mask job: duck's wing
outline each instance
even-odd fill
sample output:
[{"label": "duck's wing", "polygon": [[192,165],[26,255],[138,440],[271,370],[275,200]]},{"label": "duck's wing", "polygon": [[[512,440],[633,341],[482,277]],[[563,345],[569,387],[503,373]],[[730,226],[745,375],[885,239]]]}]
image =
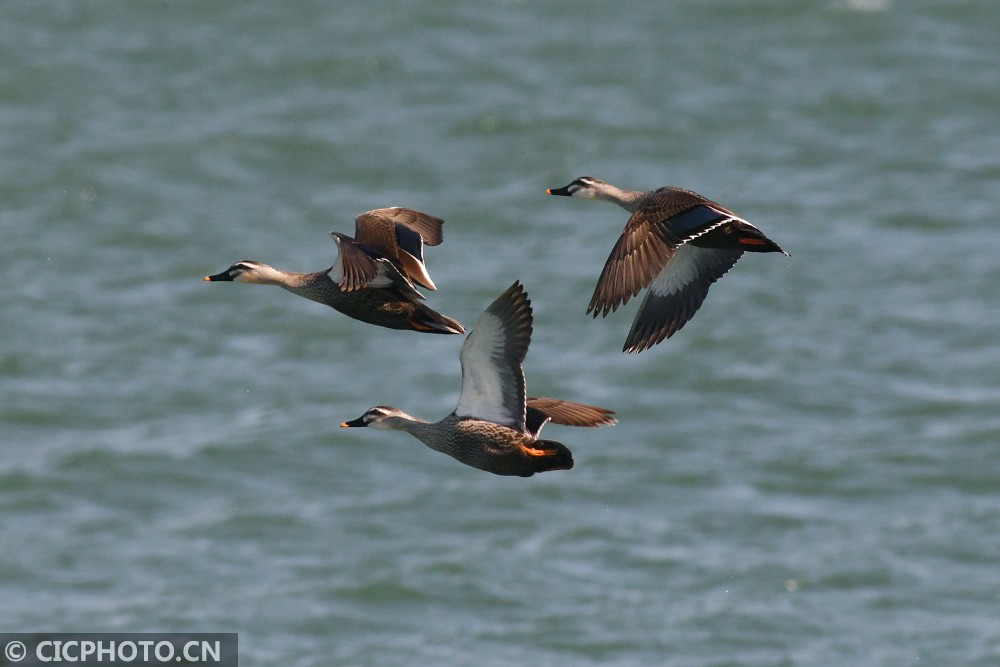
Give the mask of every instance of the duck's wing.
[{"label": "duck's wing", "polygon": [[559,399],[540,397],[527,397],[526,402],[526,431],[537,438],[542,427],[549,421],[563,425],[582,427],[596,427],[615,424],[617,420],[614,416],[615,412],[605,408],[576,403]]},{"label": "duck's wing", "polygon": [[401,225],[419,234],[424,244],[431,246],[439,245],[443,240],[443,220],[423,212],[412,209],[400,207],[389,207],[369,211],[356,218],[356,227],[364,227],[363,220],[371,217],[386,218],[390,220],[396,225]]},{"label": "duck's wing", "polygon": [[525,383],[522,364],[527,352],[532,331],[532,313],[530,301],[519,282],[515,282],[489,306],[476,322],[474,329],[464,342],[460,355],[462,370],[462,388],[455,414],[460,417],[471,417],[504,425],[525,432]]},{"label": "duck's wing", "polygon": [[338,259],[327,272],[331,280],[337,283],[342,291],[349,292],[367,288],[395,288],[405,297],[416,300],[424,300],[425,296],[417,290],[407,276],[403,274],[396,264],[387,259],[372,256],[352,238],[336,232],[331,232],[339,247]]},{"label": "duck's wing", "polygon": [[431,290],[437,290],[426,268],[423,253],[423,245],[439,245],[443,239],[442,227],[443,220],[416,210],[398,207],[371,210],[360,215],[356,219],[355,239],[379,254],[399,264],[404,273],[412,280]]},{"label": "duck's wing", "polygon": [[633,213],[607,260],[587,310],[595,316],[606,316],[650,284],[672,259],[679,246],[735,218],[734,214],[693,192],[678,188],[666,187],[650,193],[646,202]]},{"label": "duck's wing", "polygon": [[732,268],[744,251],[739,246],[719,247],[703,247],[691,244],[684,244],[677,249],[673,258],[653,281],[636,315],[624,346],[624,351],[632,353],[645,350],[677,332],[692,318],[705,299],[710,286]]},{"label": "duck's wing", "polygon": [[380,272],[378,262],[370,255],[352,238],[337,232],[331,232],[336,241],[339,249],[338,257],[330,271],[330,276],[344,292],[350,292],[368,287],[370,283],[378,277]]},{"label": "duck's wing", "polygon": [[368,287],[379,288],[394,288],[406,297],[417,300],[425,300],[425,296],[415,288],[414,284],[399,269],[395,264],[388,260],[384,259],[377,259],[376,263],[378,270],[376,277],[368,283]]}]

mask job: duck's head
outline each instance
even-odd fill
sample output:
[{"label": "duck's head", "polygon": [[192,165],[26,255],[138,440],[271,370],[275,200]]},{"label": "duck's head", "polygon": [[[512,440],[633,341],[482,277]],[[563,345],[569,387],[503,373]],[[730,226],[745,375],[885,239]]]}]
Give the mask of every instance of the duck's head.
[{"label": "duck's head", "polygon": [[234,264],[224,271],[220,273],[212,275],[208,275],[204,277],[204,281],[227,281],[247,283],[266,283],[271,282],[268,278],[269,273],[274,269],[268,265],[259,262],[247,260],[243,260]]},{"label": "duck's head", "polygon": [[366,427],[390,429],[395,427],[394,419],[401,419],[407,421],[413,421],[413,418],[399,409],[387,406],[375,406],[366,411],[363,415],[356,419],[341,423],[341,427],[346,428]]},{"label": "duck's head", "polygon": [[567,185],[561,188],[551,188],[546,190],[547,194],[553,195],[584,198],[585,199],[593,199],[598,197],[600,192],[607,188],[608,184],[600,179],[588,176],[584,176],[576,179]]}]

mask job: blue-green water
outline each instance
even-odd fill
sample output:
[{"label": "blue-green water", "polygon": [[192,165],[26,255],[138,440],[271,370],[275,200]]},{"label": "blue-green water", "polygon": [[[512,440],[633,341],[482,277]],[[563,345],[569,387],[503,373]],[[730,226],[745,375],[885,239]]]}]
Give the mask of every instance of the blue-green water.
[{"label": "blue-green water", "polygon": [[[641,3],[125,2],[6,0],[0,7],[0,225],[4,260],[0,266],[0,630],[238,631],[243,665],[1000,665],[1000,308],[1000,78],[1000,5],[991,2],[872,0]],[[427,252],[438,291],[428,303],[468,324],[514,279],[523,280],[535,305],[535,335],[526,366],[529,391],[616,408],[622,423],[606,430],[546,429],[573,449],[577,468],[521,480],[491,476],[434,453],[404,434],[337,428],[378,402],[436,420],[458,400],[460,339],[375,329],[273,288],[201,282],[241,258],[297,270],[325,269],[336,253],[328,231],[351,232],[356,213],[389,204],[423,209],[446,219],[445,243]],[[640,356],[619,353],[636,306],[595,322],[584,311],[604,260],[627,217],[617,208],[544,195],[582,174],[641,190],[669,184],[695,189],[747,217],[792,255],[747,255],[713,290],[697,317],[675,337]]]}]

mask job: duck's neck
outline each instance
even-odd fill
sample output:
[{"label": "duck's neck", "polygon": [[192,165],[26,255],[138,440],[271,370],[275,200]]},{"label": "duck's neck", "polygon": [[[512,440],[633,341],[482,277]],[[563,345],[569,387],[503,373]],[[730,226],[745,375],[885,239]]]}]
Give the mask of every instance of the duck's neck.
[{"label": "duck's neck", "polygon": [[408,415],[404,413],[397,416],[388,417],[384,419],[381,425],[385,428],[407,432],[422,440],[424,435],[428,433],[428,428],[432,423],[422,419]]},{"label": "duck's neck", "polygon": [[427,446],[437,451],[449,452],[452,448],[452,444],[448,438],[443,437],[439,427],[434,423],[405,414],[399,416],[395,416],[385,419],[380,426],[389,429],[407,432]]},{"label": "duck's neck", "polygon": [[286,287],[300,283],[304,274],[286,271],[267,265],[261,263],[257,263],[252,273],[245,274],[239,281],[254,284],[275,285]]},{"label": "duck's neck", "polygon": [[325,272],[305,273],[287,271],[267,266],[258,268],[250,282],[268,285],[275,285],[303,297],[322,302],[322,296],[316,287],[326,278]]},{"label": "duck's neck", "polygon": [[625,190],[617,187],[608,183],[602,183],[599,187],[594,189],[594,198],[616,204],[630,212],[634,212],[638,207],[645,193],[639,191]]}]

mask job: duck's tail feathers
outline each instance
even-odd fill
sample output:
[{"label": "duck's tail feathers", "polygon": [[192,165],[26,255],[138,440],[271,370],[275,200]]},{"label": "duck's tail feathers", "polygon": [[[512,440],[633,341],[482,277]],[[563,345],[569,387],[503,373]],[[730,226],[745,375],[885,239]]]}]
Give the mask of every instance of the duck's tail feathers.
[{"label": "duck's tail feathers", "polygon": [[574,463],[572,453],[566,446],[559,442],[551,440],[537,440],[528,445],[524,446],[532,465],[532,473],[537,473],[555,470],[568,470],[573,468]]},{"label": "duck's tail feathers", "polygon": [[764,235],[760,230],[749,224],[744,224],[739,228],[737,239],[741,248],[746,251],[751,252],[779,252],[787,256],[788,254],[784,249]]},{"label": "duck's tail feathers", "polygon": [[456,320],[443,315],[427,307],[422,307],[417,312],[411,322],[412,327],[416,330],[428,333],[443,334],[465,334],[465,326]]}]

